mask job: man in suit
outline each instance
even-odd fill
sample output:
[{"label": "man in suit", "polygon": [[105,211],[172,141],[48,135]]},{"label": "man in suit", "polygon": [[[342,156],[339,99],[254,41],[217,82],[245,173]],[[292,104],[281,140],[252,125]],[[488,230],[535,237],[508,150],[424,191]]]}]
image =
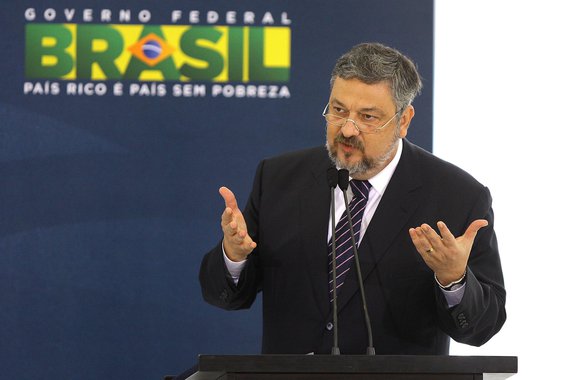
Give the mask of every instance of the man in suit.
[{"label": "man in suit", "polygon": [[[348,170],[351,178],[350,199],[363,195],[355,231],[376,351],[380,354],[449,354],[449,338],[472,345],[481,345],[499,331],[505,320],[505,290],[494,227],[490,192],[466,172],[430,154],[405,139],[414,111],[412,101],[421,89],[421,81],[414,64],[397,50],[379,44],[369,43],[355,46],[338,60],[332,73],[330,98],[323,113],[327,123],[327,145],[261,161],[258,167],[252,191],[243,213],[230,189],[222,187],[220,193],[226,204],[221,223],[224,239],[203,258],[200,277],[204,298],[210,303],[226,309],[248,308],[261,290],[263,297],[263,353],[330,353],[333,341],[331,250],[331,197],[326,172],[331,165]],[[342,274],[337,287],[339,347],[342,354],[362,354],[367,347],[367,336],[352,250],[339,253],[338,273]],[[337,189],[334,196],[336,200],[335,224],[339,229],[346,209],[341,191]]]}]

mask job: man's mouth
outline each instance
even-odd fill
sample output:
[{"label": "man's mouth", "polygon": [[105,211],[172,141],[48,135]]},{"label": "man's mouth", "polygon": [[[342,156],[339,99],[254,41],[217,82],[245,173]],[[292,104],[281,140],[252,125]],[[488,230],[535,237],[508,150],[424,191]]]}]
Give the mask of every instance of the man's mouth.
[{"label": "man's mouth", "polygon": [[340,148],[342,150],[347,153],[351,153],[357,150],[353,145],[349,144],[341,143],[339,141],[338,145]]}]

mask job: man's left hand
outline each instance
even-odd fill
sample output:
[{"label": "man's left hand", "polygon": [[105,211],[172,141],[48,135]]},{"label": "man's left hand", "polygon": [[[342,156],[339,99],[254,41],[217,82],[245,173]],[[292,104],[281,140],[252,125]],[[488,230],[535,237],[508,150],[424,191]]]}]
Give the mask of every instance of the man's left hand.
[{"label": "man's left hand", "polygon": [[444,222],[440,221],[436,224],[439,230],[439,234],[431,227],[425,223],[418,227],[409,229],[409,233],[413,243],[426,264],[433,270],[441,284],[447,284],[460,279],[465,272],[473,243],[479,229],[488,225],[487,221],[483,219],[479,219],[472,222],[463,235],[456,238],[452,234],[447,227]]}]

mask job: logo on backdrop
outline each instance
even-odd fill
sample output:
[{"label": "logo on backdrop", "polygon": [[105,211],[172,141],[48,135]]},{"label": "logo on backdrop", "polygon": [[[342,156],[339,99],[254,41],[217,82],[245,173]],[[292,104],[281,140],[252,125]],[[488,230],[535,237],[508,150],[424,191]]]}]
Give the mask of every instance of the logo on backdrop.
[{"label": "logo on backdrop", "polygon": [[25,80],[22,91],[27,95],[78,96],[207,97],[266,98],[271,99],[292,97],[288,87],[291,65],[291,20],[286,12],[273,13],[268,11],[262,13],[227,11],[191,11],[171,10],[169,24],[154,25],[151,11],[147,10],[136,12],[124,8],[119,11],[65,8],[61,10],[28,8],[25,12]]}]

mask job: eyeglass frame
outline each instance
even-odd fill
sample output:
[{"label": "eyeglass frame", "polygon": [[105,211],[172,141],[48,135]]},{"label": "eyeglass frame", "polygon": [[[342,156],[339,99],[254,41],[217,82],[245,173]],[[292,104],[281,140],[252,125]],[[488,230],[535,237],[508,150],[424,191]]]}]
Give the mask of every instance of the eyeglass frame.
[{"label": "eyeglass frame", "polygon": [[[361,129],[358,125],[356,121],[350,118],[346,118],[335,115],[334,114],[326,113],[327,109],[330,107],[330,103],[327,103],[324,108],[322,114],[328,124],[330,122],[326,119],[326,115],[331,115],[337,117],[341,120],[344,119],[344,123],[338,125],[341,129],[346,125],[348,121],[352,122],[358,132],[363,134],[370,133],[375,133],[385,128],[403,109],[398,110],[386,123],[381,126],[377,127],[370,131],[365,131]],[[364,123],[360,123],[366,125],[371,125]]]}]

